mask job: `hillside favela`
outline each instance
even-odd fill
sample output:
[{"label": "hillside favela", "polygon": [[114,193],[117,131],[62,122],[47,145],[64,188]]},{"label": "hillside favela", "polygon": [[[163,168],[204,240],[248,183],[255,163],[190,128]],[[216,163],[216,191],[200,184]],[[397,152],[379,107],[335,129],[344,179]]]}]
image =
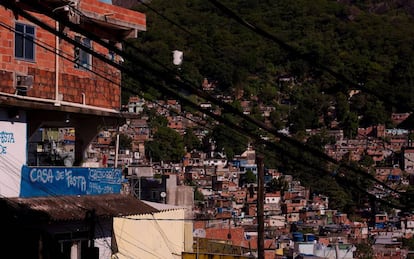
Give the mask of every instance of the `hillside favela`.
[{"label": "hillside favela", "polygon": [[414,58],[414,5],[412,1],[290,0],[271,1],[159,0],[0,0],[0,156],[1,258],[56,259],[414,259]]}]

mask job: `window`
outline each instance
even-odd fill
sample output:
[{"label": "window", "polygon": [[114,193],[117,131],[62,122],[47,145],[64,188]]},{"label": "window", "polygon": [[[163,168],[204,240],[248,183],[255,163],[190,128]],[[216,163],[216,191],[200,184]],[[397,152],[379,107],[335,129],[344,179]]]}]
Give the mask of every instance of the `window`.
[{"label": "window", "polygon": [[[74,52],[75,64],[75,68],[80,68],[91,69],[92,63],[92,55],[87,52],[83,50],[78,47],[75,47]],[[91,48],[91,41],[90,39],[79,36],[75,36],[75,41],[79,42],[80,43],[84,46],[90,48]]]},{"label": "window", "polygon": [[71,127],[61,127],[59,128],[39,128],[32,137],[31,141],[28,144],[28,166],[59,166],[72,167],[74,162],[75,154],[75,128]]},{"label": "window", "polygon": [[16,23],[15,28],[15,57],[21,59],[32,61],[34,61],[35,54],[34,51],[35,50],[34,45],[35,28],[32,26],[26,24]]}]

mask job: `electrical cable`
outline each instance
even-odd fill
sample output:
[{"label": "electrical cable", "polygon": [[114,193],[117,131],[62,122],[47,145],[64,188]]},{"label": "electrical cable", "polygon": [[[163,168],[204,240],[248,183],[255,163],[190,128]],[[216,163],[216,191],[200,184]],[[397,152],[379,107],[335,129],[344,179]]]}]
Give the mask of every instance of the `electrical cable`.
[{"label": "electrical cable", "polygon": [[[167,105],[163,105],[153,100],[152,103],[157,106],[163,107],[164,109],[168,110],[172,113],[174,113],[195,123],[199,122],[192,119],[188,118],[187,118],[183,115],[178,113],[178,112],[173,109],[168,109]],[[33,40],[35,39],[29,38],[28,39],[28,40],[32,40],[36,45],[44,49],[53,53],[56,51],[52,49],[47,47],[44,42],[38,41]],[[114,84],[118,84],[117,83],[101,74],[89,68],[84,68],[86,69],[92,73],[93,73],[106,80]],[[13,28],[4,24],[0,22],[0,26],[1,26],[7,29],[12,32],[16,32]],[[60,54],[58,55],[70,62],[75,64],[75,61],[72,59],[67,57]],[[133,94],[139,94],[135,92],[134,92]],[[204,125],[198,124],[201,126],[206,126]]]},{"label": "electrical cable", "polygon": [[[146,7],[158,15],[172,24],[176,26],[183,31],[192,36],[197,36],[183,27],[167,17],[160,12],[151,7],[147,4],[145,3],[141,0],[136,0],[138,1]],[[291,51],[296,53],[297,51],[292,47],[282,41],[283,40],[276,39],[276,42],[280,44],[284,47]],[[255,26],[248,24],[249,26],[254,28]],[[245,23],[245,21],[242,22]],[[239,20],[238,18],[237,20]],[[268,33],[267,34],[268,36]],[[306,58],[306,55],[305,56]]]},{"label": "electrical cable", "polygon": [[[143,4],[143,5],[160,16],[164,19],[168,21],[172,24],[178,27],[183,31],[192,36],[196,36],[195,35],[187,30],[164,15],[160,12],[156,10],[148,5],[144,3]],[[277,43],[282,43],[282,45],[289,48],[289,46],[282,41],[281,41]],[[293,51],[294,49],[292,48],[291,50]],[[142,3],[142,1],[138,0],[139,1]]]},{"label": "electrical cable", "polygon": [[390,101],[389,98],[384,97],[386,96],[379,95],[378,91],[372,90],[364,86],[363,84],[354,82],[345,76],[320,63],[315,59],[308,53],[300,52],[299,50],[288,44],[282,40],[259,27],[246,21],[224,5],[216,0],[207,0],[210,2],[225,14],[240,24],[257,34],[263,37],[276,43],[291,53],[295,54],[302,59],[307,61],[315,67],[327,72],[335,78],[356,88],[357,89],[362,90],[372,95],[377,97],[378,99],[383,100],[403,110],[407,110],[412,111],[414,107],[398,102]]},{"label": "electrical cable", "polygon": [[[72,55],[61,50],[57,51],[55,47],[50,45],[45,42],[43,42],[38,39],[34,39],[33,37],[29,37],[25,35],[21,36],[30,41],[31,41],[38,46],[47,51],[51,52],[68,61],[74,64],[76,64],[76,63],[75,59],[74,61]],[[113,84],[114,84],[118,85],[119,84],[106,76],[113,76],[104,70],[102,70],[96,69],[96,66],[94,66],[95,70],[92,69],[88,67],[84,67],[81,69],[84,69],[104,79]],[[12,32],[16,33],[17,31],[13,28],[7,25],[2,22],[0,22],[0,26]],[[102,73],[106,74],[107,75],[102,75]],[[99,71],[94,71],[97,70]]]},{"label": "electrical cable", "polygon": [[[167,79],[173,85],[183,85],[183,89],[191,90],[198,96],[210,101],[231,113],[237,115],[248,122],[272,134],[294,146],[302,151],[306,151],[318,157],[322,157],[327,161],[338,165],[338,161],[317,149],[296,140],[285,135],[257,120],[245,114],[244,114],[234,107],[213,97],[193,86],[191,82],[180,80],[174,75]],[[65,25],[73,30],[83,34],[107,48],[122,56],[125,56],[123,52],[102,40],[97,36],[83,30],[78,26],[69,22],[60,20],[62,19],[53,13],[48,13],[52,18],[57,19]],[[381,185],[385,188],[395,192],[393,189],[379,181],[359,168],[358,168],[342,163],[340,166],[364,176]],[[157,71],[147,65],[146,69],[149,69],[159,77],[166,79],[167,74],[163,72]],[[82,46],[84,50],[92,54],[105,62],[105,57],[95,53],[86,47]],[[170,89],[165,91],[171,96],[182,99],[178,93],[174,92],[175,90]],[[128,56],[131,60],[136,62],[136,64],[142,64],[147,63],[137,59],[136,56]],[[54,34],[58,33],[52,28],[46,29]],[[124,67],[115,64],[121,69],[120,70],[128,73]],[[186,104],[192,107],[197,105],[188,101]],[[78,42],[70,42],[80,47]],[[29,16],[33,21],[38,19]],[[20,10],[26,17],[27,15],[24,11]],[[155,62],[159,65],[164,66],[158,62]],[[130,75],[134,71],[129,71]],[[149,83],[146,79],[144,83]],[[399,195],[403,194],[398,192]],[[166,85],[164,88],[168,88]]]},{"label": "electrical cable", "polygon": [[[172,90],[170,89],[166,92],[170,93],[173,92],[175,90],[170,91]],[[180,99],[182,98],[177,98]],[[301,147],[303,148],[302,145]],[[86,51],[88,51],[87,49]],[[194,104],[193,103],[193,105],[194,105]],[[336,162],[336,161],[335,160],[335,162]],[[373,180],[373,179],[372,178],[372,180]],[[380,184],[381,184],[381,183],[380,182]]]},{"label": "electrical cable", "polygon": [[[161,255],[155,251],[150,251],[151,247],[147,249],[146,247],[138,246],[138,244],[147,246],[146,244],[141,241],[136,238],[136,237],[131,235],[126,232],[123,232],[121,236],[116,237],[120,240],[136,248],[154,256],[161,258]],[[122,235],[126,235],[125,239]],[[131,252],[128,253],[132,253],[132,250]]]},{"label": "electrical cable", "polygon": [[[175,94],[173,89],[171,92],[171,88],[169,92],[168,91],[169,94],[173,93],[173,96]],[[389,188],[387,185],[385,188]],[[379,184],[382,184],[380,181]],[[85,50],[88,51],[88,49]],[[180,99],[182,98],[177,98]],[[75,42],[75,44],[76,44],[76,43]],[[98,55],[98,57],[99,57],[99,56]],[[216,119],[217,119],[217,118],[216,117]]]},{"label": "electrical cable", "polygon": [[167,17],[155,9],[153,8],[142,0],[135,0],[138,2],[158,15],[172,24],[176,26],[185,32],[192,36],[196,36],[196,35],[185,28],[179,24],[172,20]]},{"label": "electrical cable", "polygon": [[[61,196],[58,195],[47,188],[45,187],[41,187],[41,189],[53,197],[58,197],[66,202],[72,203],[72,201],[66,200]],[[51,49],[44,45],[44,43],[40,43],[39,41],[36,41],[35,44],[40,47],[48,51],[55,53],[55,50]],[[87,68],[84,68],[95,74],[115,84],[117,83],[113,81],[91,69]],[[171,112],[174,112],[178,114],[178,112],[174,110],[170,109],[169,109],[164,105],[162,105],[156,102],[152,102],[156,105],[161,106],[166,109],[167,109]],[[15,32],[13,28],[2,23],[0,23],[0,26],[4,27],[10,31]],[[75,61],[74,60],[60,54],[61,57],[73,63],[75,63]],[[78,206],[80,208],[85,210],[85,212],[89,210],[90,209],[86,208]],[[7,164],[7,161],[3,161],[6,162],[3,164]],[[14,169],[18,169],[17,167]],[[34,39],[29,39],[32,40]],[[14,170],[9,170],[12,171]]]}]

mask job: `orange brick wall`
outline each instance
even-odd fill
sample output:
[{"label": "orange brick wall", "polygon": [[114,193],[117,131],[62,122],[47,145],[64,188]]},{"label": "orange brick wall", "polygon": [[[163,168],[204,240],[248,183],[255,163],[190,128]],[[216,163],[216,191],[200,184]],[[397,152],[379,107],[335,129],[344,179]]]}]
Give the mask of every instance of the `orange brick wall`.
[{"label": "orange brick wall", "polygon": [[110,15],[109,17],[127,22],[132,24],[139,25],[146,27],[146,18],[145,14],[134,11],[117,6],[108,4],[97,0],[81,0],[80,3],[80,9],[86,11],[99,14],[100,15]]},{"label": "orange brick wall", "polygon": [[[39,98],[56,99],[55,73],[56,67],[54,48],[56,42],[54,35],[33,24],[35,28],[35,38],[39,44],[35,44],[35,61],[31,62],[20,60],[14,58],[14,30],[16,20],[11,11],[0,6],[0,92],[11,94],[15,94],[14,81],[14,73],[17,72],[34,76],[34,83],[32,88],[27,92],[27,96]],[[65,58],[59,57],[59,75],[58,84],[59,94],[62,101],[78,103],[86,102],[84,104],[103,108],[120,109],[121,105],[121,101],[120,97],[121,91],[120,85],[121,75],[119,71],[96,58],[92,57],[92,68],[95,73],[85,70],[75,68],[73,63],[74,53],[74,46],[61,39],[59,44],[62,54]],[[128,21],[141,23],[145,25],[145,15],[119,7],[106,4],[93,0],[81,1],[83,8],[88,8],[93,4],[100,6],[97,10],[107,12],[111,9],[116,10],[126,16],[134,14],[133,18],[123,17]],[[93,50],[108,56],[108,50],[93,41],[92,46]],[[52,19],[39,14],[31,13],[51,26],[55,27],[55,23]],[[18,22],[32,24],[19,16]],[[73,32],[68,32],[68,36],[74,38]],[[8,27],[11,29],[4,28],[4,26]],[[48,50],[41,46],[45,46]]]}]

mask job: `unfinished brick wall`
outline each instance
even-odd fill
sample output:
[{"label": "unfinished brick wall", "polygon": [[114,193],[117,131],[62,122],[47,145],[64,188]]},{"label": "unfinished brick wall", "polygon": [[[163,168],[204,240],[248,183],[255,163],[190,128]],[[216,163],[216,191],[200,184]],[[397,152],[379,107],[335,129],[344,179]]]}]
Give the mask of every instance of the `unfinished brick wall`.
[{"label": "unfinished brick wall", "polygon": [[117,6],[108,4],[97,0],[81,0],[80,3],[80,9],[89,12],[94,13],[97,15],[106,15],[108,19],[114,19],[123,21],[131,24],[140,26],[145,29],[146,25],[146,18],[145,14],[144,14]]},{"label": "unfinished brick wall", "polygon": [[[92,72],[82,68],[76,68],[74,63],[75,47],[62,39],[58,40],[60,55],[57,59],[54,51],[56,44],[56,36],[20,17],[16,20],[12,12],[0,6],[0,93],[15,94],[15,77],[16,73],[34,76],[33,86],[27,91],[26,96],[49,99],[57,99],[61,101],[70,102],[118,110],[121,106],[121,72],[97,58],[92,57]],[[14,30],[16,22],[35,26],[35,57],[34,61],[19,60],[14,56],[15,34]],[[103,3],[96,0],[81,1],[81,7],[92,11],[105,13],[118,12],[113,18],[125,18],[126,23],[136,23],[145,27],[145,15],[129,10]],[[32,14],[54,28],[58,25],[49,17],[36,13]],[[92,49],[108,57],[109,52],[106,48],[92,41]],[[68,31],[67,35],[73,39],[76,34]],[[56,68],[58,72],[58,82],[56,85]],[[58,95],[55,94],[58,88]]]}]

